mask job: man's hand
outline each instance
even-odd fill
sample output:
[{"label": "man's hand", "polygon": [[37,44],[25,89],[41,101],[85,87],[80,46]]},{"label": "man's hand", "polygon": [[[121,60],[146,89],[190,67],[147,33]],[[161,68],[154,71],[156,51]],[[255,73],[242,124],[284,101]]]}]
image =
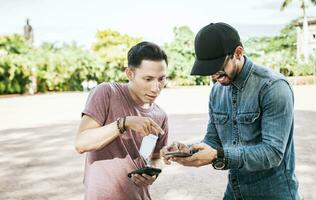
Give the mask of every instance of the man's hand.
[{"label": "man's hand", "polygon": [[155,181],[157,177],[156,175],[154,176],[150,176],[146,174],[139,175],[137,174],[133,174],[131,178],[131,179],[134,183],[135,185],[139,187],[143,187],[147,186],[152,185],[154,181]]},{"label": "man's hand", "polygon": [[200,144],[196,144],[192,145],[190,149],[192,152],[197,151],[197,153],[194,153],[192,156],[184,158],[180,158],[176,157],[172,158],[172,161],[174,161],[182,165],[187,166],[193,166],[198,167],[206,165],[211,164],[213,160],[217,158],[217,150],[214,149],[208,145],[204,143],[198,143]]},{"label": "man's hand", "polygon": [[190,153],[190,150],[188,146],[182,143],[178,142],[173,142],[171,145],[167,146],[166,146],[160,150],[160,156],[162,157],[165,164],[169,165],[171,164],[170,160],[173,160],[173,158],[169,156],[166,156],[166,153],[171,152],[178,151],[188,153]]},{"label": "man's hand", "polygon": [[133,130],[145,136],[150,134],[154,134],[158,135],[160,132],[160,134],[164,134],[164,132],[158,124],[153,120],[149,117],[132,116],[128,116],[127,115],[125,124],[126,128]]}]

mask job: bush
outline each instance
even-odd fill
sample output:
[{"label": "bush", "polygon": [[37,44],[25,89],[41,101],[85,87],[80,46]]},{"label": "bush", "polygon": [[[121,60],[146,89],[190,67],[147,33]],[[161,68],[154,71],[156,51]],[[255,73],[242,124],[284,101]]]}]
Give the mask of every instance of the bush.
[{"label": "bush", "polygon": [[67,91],[82,90],[81,83],[85,80],[94,80],[98,82],[104,81],[103,75],[104,65],[97,56],[73,44],[60,47],[55,47],[54,44],[45,43],[39,48],[29,48],[26,44],[22,36],[15,35],[13,36],[4,36],[0,37],[0,48],[1,52],[0,61],[0,94],[23,93],[28,92],[32,78],[36,80],[37,92],[56,91]]},{"label": "bush", "polygon": [[92,47],[94,54],[98,55],[104,66],[103,65],[102,77],[102,81],[111,82],[127,82],[127,78],[124,72],[127,65],[127,53],[130,48],[143,40],[140,38],[134,38],[127,35],[123,35],[118,32],[107,29],[108,30],[98,31],[96,35],[96,41]]},{"label": "bush", "polygon": [[192,31],[186,25],[181,27],[175,27],[173,31],[174,35],[174,40],[170,43],[165,44],[164,47],[168,56],[169,63],[168,72],[168,77],[174,85],[208,85],[210,80],[209,77],[197,76],[191,76],[190,73],[195,60],[194,46],[193,43],[194,39],[194,35]]}]

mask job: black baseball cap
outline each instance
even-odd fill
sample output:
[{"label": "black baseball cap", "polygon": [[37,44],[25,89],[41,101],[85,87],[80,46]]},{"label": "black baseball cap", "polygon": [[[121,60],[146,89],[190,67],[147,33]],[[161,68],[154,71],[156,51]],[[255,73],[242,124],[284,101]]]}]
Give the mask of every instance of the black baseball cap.
[{"label": "black baseball cap", "polygon": [[195,38],[195,50],[196,58],[190,75],[200,75],[205,76],[212,75],[219,71],[224,63],[225,59],[227,55],[233,55],[234,51],[237,46],[242,45],[238,32],[231,26],[225,23],[211,23],[200,30],[197,34]]}]

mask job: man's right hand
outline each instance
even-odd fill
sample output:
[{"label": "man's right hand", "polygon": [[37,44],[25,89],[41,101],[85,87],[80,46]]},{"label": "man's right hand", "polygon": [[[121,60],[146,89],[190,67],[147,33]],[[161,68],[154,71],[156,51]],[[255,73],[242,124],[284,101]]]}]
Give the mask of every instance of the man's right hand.
[{"label": "man's right hand", "polygon": [[160,152],[160,156],[162,157],[165,164],[169,165],[171,164],[170,160],[172,160],[172,157],[168,156],[166,156],[166,153],[171,152],[178,151],[188,153],[190,153],[190,148],[185,144],[178,142],[173,142],[171,145],[163,147]]},{"label": "man's right hand", "polygon": [[125,127],[132,130],[137,132],[140,133],[145,136],[150,134],[154,134],[158,135],[160,132],[160,134],[164,134],[164,132],[158,124],[153,120],[149,117],[131,116],[127,116],[126,118]]}]

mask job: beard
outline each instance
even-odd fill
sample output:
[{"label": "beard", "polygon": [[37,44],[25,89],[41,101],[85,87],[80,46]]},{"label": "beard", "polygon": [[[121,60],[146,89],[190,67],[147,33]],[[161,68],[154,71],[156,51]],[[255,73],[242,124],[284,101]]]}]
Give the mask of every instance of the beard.
[{"label": "beard", "polygon": [[236,77],[238,71],[238,67],[236,61],[233,65],[233,69],[230,74],[227,74],[230,80],[233,81],[234,81],[234,80]]},{"label": "beard", "polygon": [[234,63],[233,66],[233,68],[231,72],[229,73],[227,73],[221,77],[222,78],[223,78],[227,79],[223,82],[224,81],[219,81],[217,80],[220,79],[221,78],[214,79],[212,80],[215,81],[217,81],[222,85],[227,86],[231,84],[234,80],[236,77],[238,73],[237,69],[238,71],[238,68],[237,63]]}]

